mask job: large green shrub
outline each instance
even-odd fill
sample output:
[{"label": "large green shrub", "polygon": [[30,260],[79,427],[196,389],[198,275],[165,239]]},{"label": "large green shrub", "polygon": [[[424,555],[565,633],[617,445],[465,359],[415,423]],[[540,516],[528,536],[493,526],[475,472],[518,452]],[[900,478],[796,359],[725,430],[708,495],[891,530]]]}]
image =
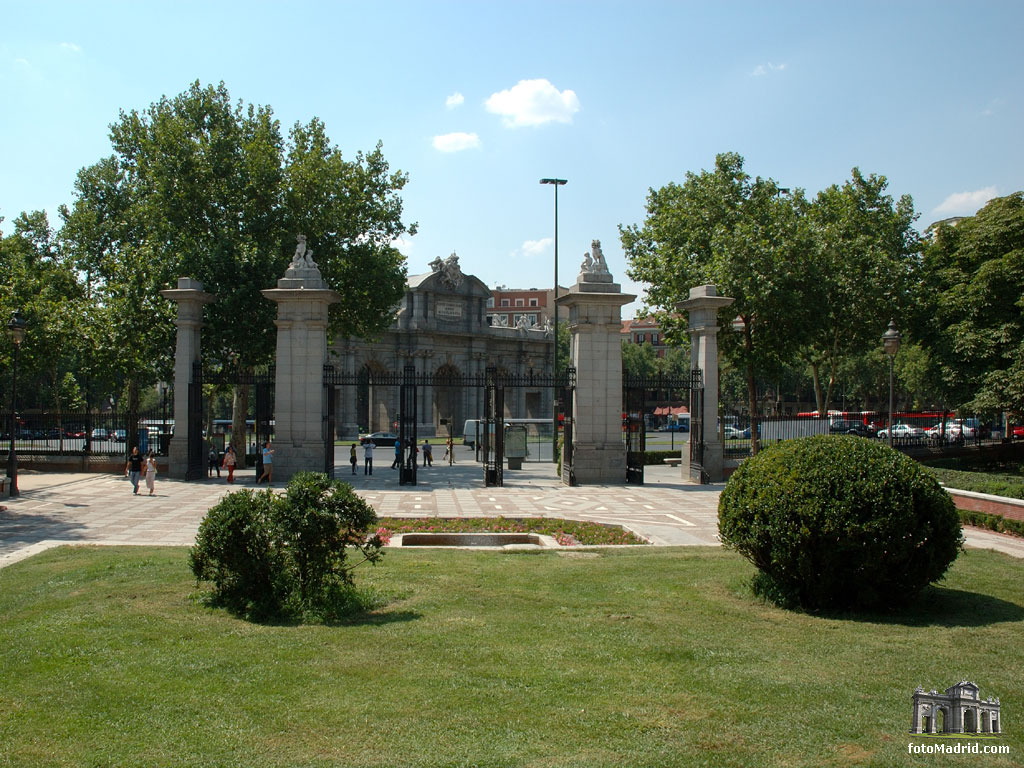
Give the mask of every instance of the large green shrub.
[{"label": "large green shrub", "polygon": [[888,608],[912,600],[926,585],[941,578],[960,550],[962,539],[959,519],[951,497],[916,462],[878,442],[853,436],[815,436],[781,442],[746,460],[731,477],[719,500],[719,530],[722,541],[742,554],[760,570],[754,586],[762,594],[784,604],[798,604],[808,609],[835,608]]},{"label": "large green shrub", "polygon": [[[377,519],[373,508],[353,492],[350,486],[317,473],[298,473],[289,482],[284,496],[245,490],[228,495],[208,511],[189,556],[190,566],[197,580],[213,582],[213,601],[238,613],[259,619],[273,618],[334,620],[354,608],[365,607],[365,602],[353,588],[352,569],[361,562],[378,560],[383,542],[378,534],[368,534]],[[349,550],[360,552],[362,559],[354,565],[345,564]]]}]

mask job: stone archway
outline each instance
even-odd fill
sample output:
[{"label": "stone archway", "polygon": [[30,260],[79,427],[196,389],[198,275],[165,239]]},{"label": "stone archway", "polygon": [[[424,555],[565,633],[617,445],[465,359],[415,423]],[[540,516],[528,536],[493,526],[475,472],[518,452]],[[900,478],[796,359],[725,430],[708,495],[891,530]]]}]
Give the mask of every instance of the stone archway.
[{"label": "stone archway", "polygon": [[392,392],[390,387],[371,384],[373,378],[384,378],[388,370],[377,361],[371,360],[364,364],[358,375],[356,406],[356,417],[358,426],[367,432],[386,431],[393,431],[393,415],[395,410],[391,402]]},{"label": "stone archway", "polygon": [[449,362],[442,365],[435,371],[434,375],[432,412],[431,416],[433,425],[440,431],[442,425],[447,425],[447,434],[452,436],[460,434],[466,417],[463,407],[465,396],[464,387],[455,383],[462,379],[462,372],[455,366]]},{"label": "stone archway", "polygon": [[949,714],[947,709],[943,707],[937,707],[935,713],[935,732],[944,733],[949,731]]},{"label": "stone archway", "polygon": [[972,733],[977,732],[977,718],[976,711],[971,707],[964,708],[963,719],[963,731],[967,733]]}]

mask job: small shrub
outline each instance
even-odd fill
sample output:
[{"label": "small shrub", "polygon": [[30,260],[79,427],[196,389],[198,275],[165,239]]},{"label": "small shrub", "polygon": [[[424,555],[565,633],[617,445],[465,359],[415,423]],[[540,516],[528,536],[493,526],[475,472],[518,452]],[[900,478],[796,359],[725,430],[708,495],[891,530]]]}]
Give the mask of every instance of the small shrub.
[{"label": "small shrub", "polygon": [[[299,473],[288,483],[284,497],[245,490],[230,494],[208,511],[188,559],[196,580],[213,582],[215,602],[254,619],[269,618],[330,621],[366,607],[369,599],[355,590],[351,570],[362,562],[377,562],[383,542],[379,534],[367,534],[376,521],[375,511],[346,484],[318,473]],[[349,549],[360,552],[364,558],[351,566],[345,563]]]},{"label": "small shrub", "polygon": [[916,462],[878,442],[850,436],[815,436],[779,442],[744,462],[731,477],[719,500],[719,530],[722,541],[752,562],[761,571],[753,583],[757,592],[781,604],[796,604],[808,609],[839,608],[887,608],[911,601],[927,584],[941,579],[963,544],[958,515],[950,496]]}]

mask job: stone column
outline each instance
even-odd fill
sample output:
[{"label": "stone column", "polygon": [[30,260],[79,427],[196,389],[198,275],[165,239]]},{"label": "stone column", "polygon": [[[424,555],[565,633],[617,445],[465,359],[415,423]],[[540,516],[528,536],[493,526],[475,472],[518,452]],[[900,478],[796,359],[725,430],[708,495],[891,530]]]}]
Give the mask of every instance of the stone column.
[{"label": "stone column", "polygon": [[275,323],[278,329],[276,351],[274,473],[274,480],[286,481],[299,470],[323,472],[325,462],[326,396],[323,380],[323,368],[327,359],[326,331],[328,322],[328,307],[340,300],[340,294],[326,288],[316,264],[297,250],[295,258],[276,288],[261,291],[266,298],[277,303],[278,313]]},{"label": "stone column", "polygon": [[[190,437],[189,400],[189,385],[192,381],[193,363],[201,361],[201,329],[203,325],[203,305],[215,301],[215,297],[203,291],[203,283],[190,278],[183,277],[178,279],[177,288],[159,291],[162,296],[178,303],[178,312],[175,324],[177,328],[174,373],[174,432],[169,444],[168,477],[176,479],[186,479],[188,467],[188,449]],[[202,458],[205,466],[205,454]]]},{"label": "stone column", "polygon": [[574,286],[556,300],[559,307],[566,308],[571,336],[570,359],[576,370],[576,390],[573,405],[573,470],[578,484],[624,484],[626,480],[626,455],[622,427],[622,406],[621,307],[633,301],[637,296],[622,293],[619,285],[614,282],[600,253],[600,242],[593,241],[594,257],[592,263],[589,254]]},{"label": "stone column", "polygon": [[[691,369],[700,368],[703,375],[703,407],[701,415],[704,441],[703,468],[710,482],[721,482],[724,478],[724,448],[718,427],[719,372],[717,337],[719,329],[717,323],[718,311],[734,302],[733,298],[718,295],[714,285],[702,285],[690,289],[689,299],[677,304],[677,308],[688,313],[691,342]],[[702,482],[698,472],[692,471],[685,462],[681,474],[693,482]]]}]

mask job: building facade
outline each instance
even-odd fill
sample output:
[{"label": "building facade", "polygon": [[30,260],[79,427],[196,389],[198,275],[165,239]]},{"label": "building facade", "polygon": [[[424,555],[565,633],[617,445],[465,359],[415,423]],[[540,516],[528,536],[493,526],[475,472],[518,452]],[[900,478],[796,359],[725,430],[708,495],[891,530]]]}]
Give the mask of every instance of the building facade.
[{"label": "building facade", "polygon": [[[447,260],[435,259],[428,273],[411,276],[390,328],[374,341],[355,338],[338,339],[329,350],[329,363],[344,374],[399,372],[411,364],[417,373],[438,374],[442,377],[482,376],[489,365],[516,376],[551,371],[554,339],[549,324],[530,321],[534,311],[540,317],[542,291],[517,292],[505,298],[523,300],[523,305],[510,308],[519,317],[511,324],[489,323],[489,303],[496,297],[479,278],[461,273],[455,253]],[[483,389],[468,387],[432,386],[417,388],[417,434],[425,437],[440,434],[461,435],[465,420],[483,417]],[[376,387],[366,384],[338,388],[336,410],[339,436],[348,438],[360,432],[393,431],[398,415],[399,394],[396,387]],[[540,386],[508,389],[505,395],[505,413],[510,418],[551,418],[553,392]],[[530,306],[529,299],[538,299],[537,306]]]},{"label": "building facade", "polygon": [[913,713],[911,733],[1000,733],[1002,728],[999,698],[981,699],[979,687],[975,683],[964,680],[940,693],[935,690],[929,692],[918,686],[913,695]]},{"label": "building facade", "polygon": [[623,320],[621,331],[623,339],[631,343],[641,345],[645,343],[650,343],[654,349],[657,357],[664,357],[668,348],[665,343],[664,337],[660,325],[654,318],[647,317],[628,320]]}]

